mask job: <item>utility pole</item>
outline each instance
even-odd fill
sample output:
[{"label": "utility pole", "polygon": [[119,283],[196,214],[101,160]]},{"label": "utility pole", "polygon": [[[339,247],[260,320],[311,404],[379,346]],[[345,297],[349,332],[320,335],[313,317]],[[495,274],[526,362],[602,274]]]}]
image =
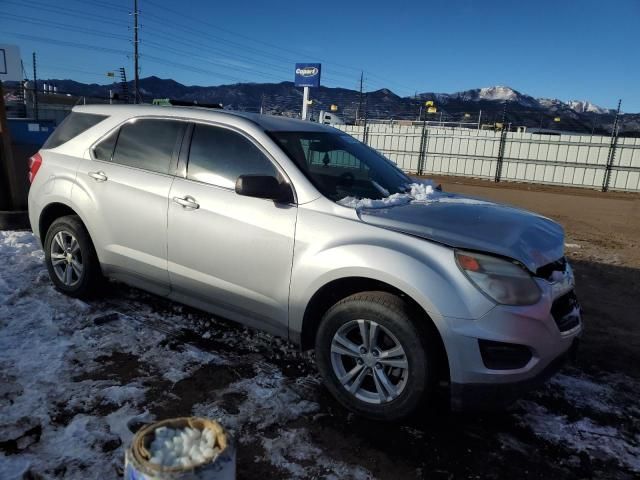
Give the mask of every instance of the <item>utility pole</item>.
[{"label": "utility pole", "polygon": [[303,100],[302,111],[301,116],[302,120],[307,120],[308,111],[310,87],[305,86],[304,88],[303,86]]},{"label": "utility pole", "polygon": [[134,103],[138,104],[139,90],[139,57],[138,46],[139,42],[138,35],[138,13],[139,15],[138,6],[138,0],[134,0],[134,10],[133,14],[134,18]]},{"label": "utility pole", "polygon": [[508,129],[505,128],[506,118],[506,107],[508,103],[504,102],[502,117],[502,128],[500,133],[500,137],[498,154],[496,166],[496,170],[494,180],[496,182],[500,182],[501,180],[504,157],[505,148],[507,137],[507,133]]},{"label": "utility pole", "polygon": [[621,100],[620,98],[618,105],[614,121],[612,128],[610,148],[609,149],[607,163],[603,182],[602,191],[607,192],[610,186],[611,174],[612,169],[615,159],[616,150],[617,146],[619,129],[619,120],[621,108]]},{"label": "utility pole", "polygon": [[34,117],[37,121],[39,116],[38,107],[38,94],[37,75],[36,58],[36,54],[34,51],[32,55],[33,71],[33,84],[34,106]]},{"label": "utility pole", "polygon": [[363,93],[363,71],[361,71],[360,83],[359,96],[359,102],[358,109],[356,115],[356,125],[360,124],[359,123],[359,119],[361,115],[362,111]]}]

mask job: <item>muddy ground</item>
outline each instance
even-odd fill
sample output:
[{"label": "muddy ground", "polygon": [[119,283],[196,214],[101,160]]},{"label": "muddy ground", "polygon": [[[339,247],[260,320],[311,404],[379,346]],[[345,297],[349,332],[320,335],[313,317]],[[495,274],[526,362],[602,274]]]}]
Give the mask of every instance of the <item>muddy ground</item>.
[{"label": "muddy ground", "polygon": [[[288,343],[114,283],[101,300],[79,305],[50,290],[47,310],[41,314],[52,316],[60,339],[72,339],[59,369],[60,381],[67,382],[63,392],[37,379],[27,384],[17,376],[22,366],[9,365],[12,357],[0,355],[2,382],[0,397],[0,470],[33,478],[107,478],[119,475],[128,435],[148,420],[170,416],[196,414],[219,418],[234,433],[238,444],[238,479],[295,478],[465,479],[494,478],[569,479],[602,478],[640,478],[640,196],[602,193],[506,184],[497,185],[447,178],[439,179],[447,191],[462,192],[522,206],[560,221],[567,231],[567,252],[574,265],[578,292],[584,309],[585,330],[578,358],[542,389],[531,393],[506,411],[489,414],[452,414],[443,409],[422,412],[399,424],[378,424],[355,417],[337,404],[320,384],[311,355],[302,355]],[[0,304],[7,326],[22,320],[21,316],[48,281],[40,265],[41,259],[26,238],[11,239],[15,263],[21,254],[28,266],[22,290]],[[62,459],[52,443],[70,439],[70,428],[83,419],[110,419],[99,428],[84,428],[82,437],[96,440],[92,450]],[[39,392],[40,411],[33,422],[22,421],[16,411],[32,389]],[[43,336],[20,347],[26,350],[47,341]],[[171,376],[164,371],[171,355],[176,355]]]}]

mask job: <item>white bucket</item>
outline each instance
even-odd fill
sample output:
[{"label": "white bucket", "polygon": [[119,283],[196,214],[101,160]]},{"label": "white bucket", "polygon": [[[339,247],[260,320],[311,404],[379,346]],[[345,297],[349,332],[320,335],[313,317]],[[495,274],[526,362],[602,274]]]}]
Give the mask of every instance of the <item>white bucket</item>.
[{"label": "white bucket", "polygon": [[[139,430],[134,437],[130,448],[126,450],[124,480],[236,480],[236,455],[235,448],[231,439],[218,422],[198,417],[184,417],[173,419],[165,420],[148,425]],[[155,435],[155,430],[161,427],[180,429],[188,427],[200,430],[209,429],[214,432],[215,446],[220,449],[220,453],[209,461],[192,467],[184,467],[180,466],[172,467],[161,466],[148,461],[151,457],[149,447]]]}]

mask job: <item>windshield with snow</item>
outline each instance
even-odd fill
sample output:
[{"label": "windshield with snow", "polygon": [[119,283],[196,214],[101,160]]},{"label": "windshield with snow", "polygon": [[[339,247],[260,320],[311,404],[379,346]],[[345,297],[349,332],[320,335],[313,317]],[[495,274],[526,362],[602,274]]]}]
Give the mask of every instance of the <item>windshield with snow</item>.
[{"label": "windshield with snow", "polygon": [[393,194],[405,192],[412,180],[391,162],[375,151],[348,135],[328,132],[287,132],[275,131],[270,134],[311,181],[324,195],[337,202],[347,198],[366,199],[381,199]]}]

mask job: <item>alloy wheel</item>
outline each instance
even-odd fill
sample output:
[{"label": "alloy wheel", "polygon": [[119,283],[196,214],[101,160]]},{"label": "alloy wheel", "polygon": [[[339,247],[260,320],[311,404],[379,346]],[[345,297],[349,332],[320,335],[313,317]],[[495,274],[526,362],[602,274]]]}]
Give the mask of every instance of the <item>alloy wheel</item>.
[{"label": "alloy wheel", "polygon": [[50,250],[51,262],[55,273],[58,279],[66,286],[72,287],[76,285],[81,279],[84,268],[82,254],[80,246],[77,240],[73,234],[65,230],[61,230],[55,234],[51,242]]},{"label": "alloy wheel", "polygon": [[392,401],[400,395],[406,386],[409,372],[409,367],[406,353],[397,338],[385,327],[371,320],[359,319],[347,322],[334,334],[331,344],[331,362],[334,373],[341,384],[348,392],[360,400],[372,404],[384,404]]}]

